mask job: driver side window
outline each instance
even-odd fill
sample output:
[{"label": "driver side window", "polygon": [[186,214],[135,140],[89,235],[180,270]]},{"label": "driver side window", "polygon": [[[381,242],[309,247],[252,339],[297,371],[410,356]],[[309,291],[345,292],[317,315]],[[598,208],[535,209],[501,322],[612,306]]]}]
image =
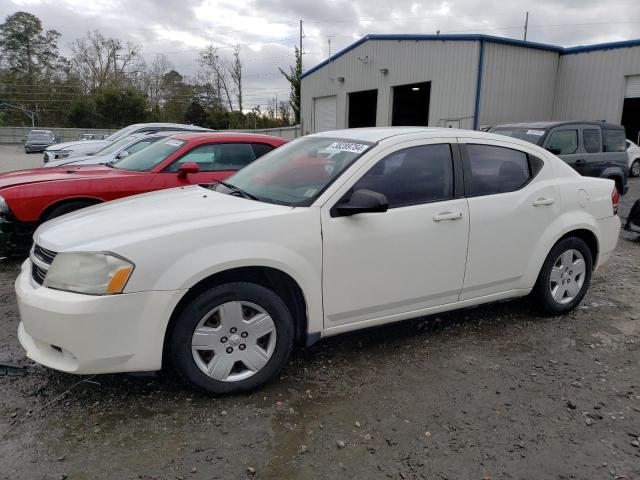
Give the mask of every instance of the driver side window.
[{"label": "driver side window", "polygon": [[353,190],[366,189],[384,194],[387,198],[390,209],[445,200],[453,198],[454,186],[453,162],[450,144],[435,144],[407,148],[393,153],[381,160],[375,165],[354,185]]},{"label": "driver side window", "polygon": [[218,143],[203,145],[195,148],[171,164],[166,171],[173,172],[178,172],[182,164],[190,162],[198,164],[200,172],[239,170],[257,158],[250,144],[224,144]]}]

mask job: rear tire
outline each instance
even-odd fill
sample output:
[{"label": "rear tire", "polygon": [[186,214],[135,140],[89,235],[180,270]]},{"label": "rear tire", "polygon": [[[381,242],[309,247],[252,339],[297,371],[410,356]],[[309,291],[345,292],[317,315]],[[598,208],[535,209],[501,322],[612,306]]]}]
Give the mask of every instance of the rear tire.
[{"label": "rear tire", "polygon": [[54,208],[44,216],[43,221],[48,221],[71,212],[94,205],[95,204],[85,201],[72,201],[60,205]]},{"label": "rear tire", "polygon": [[629,176],[632,177],[636,177],[640,176],[640,160],[638,159],[633,162],[629,171]]},{"label": "rear tire", "polygon": [[282,298],[271,290],[258,284],[243,282],[234,282],[213,287],[193,299],[178,315],[168,337],[168,353],[174,370],[184,383],[214,394],[228,394],[253,390],[275,377],[286,363],[293,348],[294,333],[292,316]]},{"label": "rear tire", "polygon": [[577,237],[568,237],[559,241],[551,250],[544,262],[535,286],[533,294],[545,312],[552,315],[559,315],[569,312],[579,304],[585,295],[590,283],[593,266],[593,258],[590,250],[585,241]]}]

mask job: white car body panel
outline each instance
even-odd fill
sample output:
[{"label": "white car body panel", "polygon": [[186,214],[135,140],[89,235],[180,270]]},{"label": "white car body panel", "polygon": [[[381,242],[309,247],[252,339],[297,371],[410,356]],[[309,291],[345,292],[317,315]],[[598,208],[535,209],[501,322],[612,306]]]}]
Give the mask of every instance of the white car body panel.
[{"label": "white car body panel", "polygon": [[[376,142],[377,146],[356,161],[308,207],[292,207],[263,203],[192,186],[148,193],[84,209],[43,224],[35,233],[35,243],[54,252],[109,251],[132,261],[136,267],[122,295],[95,297],[52,290],[32,282],[27,261],[15,285],[21,314],[20,339],[32,360],[77,374],[160,369],[165,330],[176,304],[194,285],[212,275],[234,268],[259,266],[277,269],[289,275],[301,288],[306,305],[308,335],[319,337],[423,315],[524,295],[532,290],[542,263],[552,246],[566,233],[580,228],[593,232],[599,242],[598,266],[604,262],[616,245],[621,221],[612,213],[611,196],[614,181],[581,176],[555,156],[527,142],[496,135],[451,129],[381,128],[321,133],[317,135]],[[330,217],[330,209],[371,166],[390,152],[409,146],[444,142],[469,142],[508,146],[536,155],[545,162],[541,172],[528,184],[516,192],[480,197],[465,197],[349,217]],[[463,214],[456,221],[434,222],[433,215],[449,211]],[[98,332],[101,347],[92,357],[90,347]],[[533,206],[533,202],[541,198],[553,198],[552,204]],[[154,332],[153,339],[143,335],[143,329]],[[49,344],[61,346],[62,353],[50,349]],[[71,359],[64,357],[67,350],[74,353]],[[105,327],[113,317],[112,329]]]},{"label": "white car body panel", "polygon": [[631,145],[627,148],[627,153],[629,158],[629,162],[628,165],[630,169],[635,161],[640,161],[640,148],[637,144],[632,141],[627,139],[626,142],[627,142]]}]

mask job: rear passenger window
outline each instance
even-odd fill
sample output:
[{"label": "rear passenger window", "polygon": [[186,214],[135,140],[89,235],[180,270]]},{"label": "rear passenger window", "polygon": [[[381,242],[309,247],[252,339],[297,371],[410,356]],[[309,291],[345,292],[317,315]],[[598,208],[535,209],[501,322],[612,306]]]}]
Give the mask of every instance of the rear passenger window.
[{"label": "rear passenger window", "polygon": [[255,143],[251,145],[253,149],[255,154],[255,157],[258,158],[271,151],[275,148],[271,145],[259,143]]},{"label": "rear passenger window", "polygon": [[625,152],[625,131],[621,129],[612,129],[610,130],[603,130],[603,146],[605,152]]},{"label": "rear passenger window", "polygon": [[600,152],[601,141],[600,136],[600,129],[583,129],[583,135],[584,147],[587,153],[595,153]]},{"label": "rear passenger window", "polygon": [[507,148],[487,145],[466,144],[470,174],[469,184],[472,196],[485,195],[515,191],[523,187],[532,178],[527,155],[523,152]]},{"label": "rear passenger window", "polygon": [[374,166],[354,185],[353,190],[362,189],[367,189],[384,194],[389,202],[389,208],[394,208],[449,199],[453,197],[453,167],[451,149],[449,144],[438,144],[413,147],[397,151],[382,159]]},{"label": "rear passenger window", "polygon": [[576,152],[578,147],[578,134],[577,130],[557,130],[552,133],[547,143],[547,148],[555,149],[559,150],[558,155],[572,154]]}]

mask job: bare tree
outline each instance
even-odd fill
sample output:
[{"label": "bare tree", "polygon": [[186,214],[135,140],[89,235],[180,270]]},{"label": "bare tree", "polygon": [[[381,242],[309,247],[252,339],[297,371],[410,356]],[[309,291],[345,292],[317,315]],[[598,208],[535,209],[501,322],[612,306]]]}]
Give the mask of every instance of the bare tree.
[{"label": "bare tree", "polygon": [[275,120],[277,115],[277,103],[276,99],[272,97],[267,100],[266,110],[265,113],[267,117]]},{"label": "bare tree", "polygon": [[111,84],[119,84],[125,82],[128,74],[138,74],[141,61],[139,54],[139,46],[128,42],[124,44],[118,39],[104,37],[98,30],[88,33],[85,37],[74,40],[71,45],[72,57],[72,67],[85,86],[85,90],[90,91]]},{"label": "bare tree", "polygon": [[278,116],[281,121],[283,126],[288,126],[291,121],[291,107],[290,102],[286,101],[279,101],[278,110]]},{"label": "bare tree", "polygon": [[234,52],[234,57],[229,69],[231,78],[235,87],[235,91],[239,110],[241,113],[243,110],[243,95],[242,72],[242,64],[240,58],[240,46],[236,45]]},{"label": "bare tree", "polygon": [[164,87],[164,82],[166,74],[173,70],[173,66],[165,54],[156,54],[151,63],[145,70],[144,75],[144,89],[147,93],[150,104],[153,108],[158,109],[162,103]]},{"label": "bare tree", "polygon": [[200,73],[202,78],[206,79],[206,83],[214,86],[221,105],[224,97],[230,111],[233,111],[233,103],[230,94],[228,72],[225,63],[220,57],[218,53],[218,48],[209,45],[200,52],[199,62],[202,68]]}]

